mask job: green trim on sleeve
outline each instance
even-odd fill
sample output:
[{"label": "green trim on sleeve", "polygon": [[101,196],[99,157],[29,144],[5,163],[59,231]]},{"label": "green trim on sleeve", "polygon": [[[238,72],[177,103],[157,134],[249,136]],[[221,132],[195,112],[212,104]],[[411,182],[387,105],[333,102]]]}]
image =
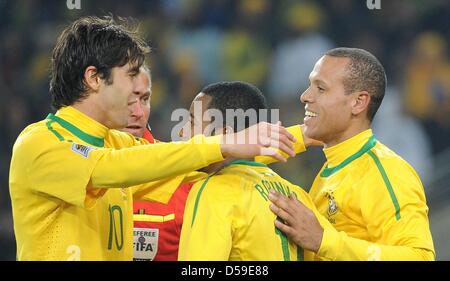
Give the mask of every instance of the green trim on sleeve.
[{"label": "green trim on sleeve", "polygon": [[243,165],[253,166],[260,167],[267,167],[267,165],[266,164],[254,161],[246,160],[235,160],[226,165],[226,166],[238,164]]},{"label": "green trim on sleeve", "polygon": [[386,173],[384,168],[379,159],[375,154],[374,152],[370,151],[368,153],[373,159],[380,173],[387,188],[394,206],[396,219],[397,221],[401,219],[400,211],[400,207],[392,186]]},{"label": "green trim on sleeve", "polygon": [[193,215],[191,224],[191,228],[193,225],[196,217],[198,206],[199,201],[203,190],[206,186],[206,185],[211,177],[212,176],[208,176],[203,183],[197,194],[197,195],[194,206]]},{"label": "green trim on sleeve", "polygon": [[69,131],[80,139],[87,143],[97,147],[103,147],[104,145],[104,139],[90,135],[82,131],[78,128],[72,124],[61,118],[51,113],[47,116],[47,119],[49,119],[57,123]]},{"label": "green trim on sleeve", "polygon": [[360,150],[346,159],[341,163],[335,167],[331,168],[326,167],[320,174],[320,177],[327,177],[337,172],[349,164],[353,161],[360,157],[374,147],[377,141],[373,135],[369,139]]}]

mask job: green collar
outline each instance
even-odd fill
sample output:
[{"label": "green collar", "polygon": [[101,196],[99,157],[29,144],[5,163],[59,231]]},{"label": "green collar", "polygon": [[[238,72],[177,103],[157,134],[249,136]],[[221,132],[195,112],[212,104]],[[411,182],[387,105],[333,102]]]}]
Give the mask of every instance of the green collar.
[{"label": "green collar", "polygon": [[51,113],[46,117],[46,118],[58,123],[61,126],[69,131],[80,139],[87,143],[97,147],[103,147],[104,145],[104,139],[90,135],[82,131],[78,128],[72,124],[65,120]]},{"label": "green collar", "polygon": [[267,167],[267,165],[262,163],[248,160],[235,160],[225,165],[228,166],[237,164],[242,165],[244,165],[260,167]]},{"label": "green collar", "polygon": [[335,167],[331,168],[326,167],[320,174],[321,177],[326,177],[330,176],[346,166],[347,165],[356,159],[360,157],[374,147],[377,141],[375,137],[372,135],[366,143],[362,146],[360,150],[346,159],[341,163]]}]

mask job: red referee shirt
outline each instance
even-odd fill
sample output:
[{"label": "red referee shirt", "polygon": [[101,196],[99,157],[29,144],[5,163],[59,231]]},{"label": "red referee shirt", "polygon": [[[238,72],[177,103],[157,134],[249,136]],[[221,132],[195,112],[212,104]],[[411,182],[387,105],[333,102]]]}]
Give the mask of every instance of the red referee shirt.
[{"label": "red referee shirt", "polygon": [[[133,209],[134,217],[134,260],[177,261],[179,242],[186,200],[193,183],[181,184],[176,190],[167,204],[145,201],[135,201]],[[150,131],[146,130],[143,137],[151,143],[156,143]]]}]

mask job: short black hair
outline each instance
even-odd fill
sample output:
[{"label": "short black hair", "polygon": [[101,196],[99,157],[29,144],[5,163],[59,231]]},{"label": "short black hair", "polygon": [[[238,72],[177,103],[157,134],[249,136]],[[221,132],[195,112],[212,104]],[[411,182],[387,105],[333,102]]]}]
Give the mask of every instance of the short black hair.
[{"label": "short black hair", "polygon": [[[211,97],[211,101],[207,109],[215,109],[219,110],[224,118],[224,122],[223,125],[233,126],[234,132],[240,129],[238,125],[238,120],[245,120],[245,124],[243,129],[251,126],[261,121],[267,121],[262,119],[268,116],[260,116],[260,109],[267,109],[266,99],[260,90],[255,86],[249,83],[240,81],[235,81],[227,82],[225,81],[211,84],[203,88],[201,92]],[[237,114],[233,119],[233,124],[227,124],[226,111],[228,109],[234,109],[232,110],[242,109],[244,112],[250,109],[256,110],[257,118],[256,120],[251,120],[245,116],[245,112],[241,117],[241,114]]]},{"label": "short black hair", "polygon": [[350,58],[350,62],[347,68],[348,75],[344,82],[344,88],[347,93],[351,93],[357,91],[367,91],[371,97],[367,117],[371,123],[382,101],[385,94],[387,80],[385,71],[382,65],[374,55],[367,51],[362,49],[341,47],[330,50],[325,53],[326,56]]},{"label": "short black hair", "polygon": [[138,68],[144,63],[145,57],[150,51],[149,46],[137,34],[137,27],[131,20],[119,19],[116,21],[112,16],[107,16],[102,18],[96,17],[87,17],[81,18],[75,21],[63,30],[57,41],[52,53],[52,58],[50,88],[50,93],[52,100],[52,106],[56,109],[70,105],[88,96],[87,89],[84,79],[84,72],[88,66],[95,66],[100,78],[111,84],[111,71],[113,67],[122,66],[130,62]]}]

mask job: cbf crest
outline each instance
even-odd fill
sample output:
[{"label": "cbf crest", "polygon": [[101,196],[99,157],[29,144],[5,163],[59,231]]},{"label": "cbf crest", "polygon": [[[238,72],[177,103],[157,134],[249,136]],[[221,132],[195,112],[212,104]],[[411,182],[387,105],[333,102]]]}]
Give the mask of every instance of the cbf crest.
[{"label": "cbf crest", "polygon": [[326,196],[328,200],[328,207],[327,212],[329,221],[334,224],[335,222],[334,218],[331,217],[336,214],[338,210],[338,208],[333,192],[328,192],[327,191]]}]

